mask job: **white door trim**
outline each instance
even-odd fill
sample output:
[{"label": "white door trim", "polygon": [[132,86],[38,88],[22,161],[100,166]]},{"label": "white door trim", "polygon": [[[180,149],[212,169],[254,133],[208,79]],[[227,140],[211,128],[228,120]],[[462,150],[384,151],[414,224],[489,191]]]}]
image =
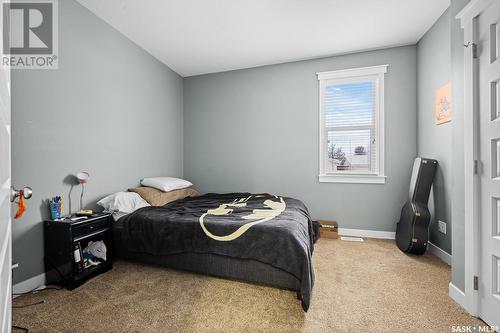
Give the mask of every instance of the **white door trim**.
[{"label": "white door trim", "polygon": [[[479,243],[479,224],[478,177],[475,173],[475,161],[478,155],[478,84],[476,79],[478,71],[478,60],[473,58],[473,44],[477,42],[476,18],[496,0],[473,0],[455,17],[460,20],[461,26],[464,31],[464,46],[469,45],[464,50],[464,149],[465,171],[464,175],[465,201],[465,223],[464,227],[465,241],[465,277],[465,287],[462,305],[471,315],[478,316],[478,292],[474,290],[474,276],[479,276],[479,256],[480,252]],[[450,289],[449,296],[457,300],[456,287]]]}]

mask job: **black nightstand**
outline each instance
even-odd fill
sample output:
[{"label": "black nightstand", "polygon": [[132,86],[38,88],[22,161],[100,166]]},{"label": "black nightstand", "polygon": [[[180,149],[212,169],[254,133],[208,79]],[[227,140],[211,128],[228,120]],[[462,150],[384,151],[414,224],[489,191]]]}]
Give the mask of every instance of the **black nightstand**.
[{"label": "black nightstand", "polygon": [[[45,260],[46,279],[48,284],[60,284],[70,290],[74,289],[82,284],[90,278],[107,271],[112,268],[112,237],[111,226],[113,221],[110,214],[96,214],[83,220],[73,221],[67,219],[60,221],[54,221],[50,220],[44,222]],[[106,261],[94,261],[100,264],[85,267],[82,253],[90,241],[103,241],[107,250]]]}]

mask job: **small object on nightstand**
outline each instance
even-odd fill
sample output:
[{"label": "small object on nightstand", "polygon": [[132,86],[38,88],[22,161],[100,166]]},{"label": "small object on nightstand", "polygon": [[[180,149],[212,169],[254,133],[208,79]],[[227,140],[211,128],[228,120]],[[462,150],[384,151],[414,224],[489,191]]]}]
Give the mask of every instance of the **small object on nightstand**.
[{"label": "small object on nightstand", "polygon": [[338,239],[338,223],[335,221],[319,220],[320,226],[320,237],[323,238]]},{"label": "small object on nightstand", "polygon": [[[111,214],[102,213],[81,217],[77,217],[78,220],[74,220],[74,217],[65,218],[58,221],[49,220],[44,222],[46,279],[48,283],[60,284],[70,290],[79,286],[92,277],[112,269],[112,240],[111,229],[112,219]],[[89,266],[89,253],[97,258],[90,257],[92,264]],[[96,255],[97,252],[105,253],[105,255]]]},{"label": "small object on nightstand", "polygon": [[85,216],[72,216],[68,217],[68,219],[74,222],[79,221],[85,220],[88,218]]},{"label": "small object on nightstand", "polygon": [[64,206],[63,203],[61,196],[55,196],[50,199],[49,204],[50,211],[51,217],[54,220],[62,218]]},{"label": "small object on nightstand", "polygon": [[75,270],[79,273],[81,273],[83,270],[83,255],[80,244],[78,242],[74,244],[74,253],[73,253],[75,264]]},{"label": "small object on nightstand", "polygon": [[82,216],[91,216],[95,213],[91,210],[82,210],[78,212],[75,215],[79,217]]}]

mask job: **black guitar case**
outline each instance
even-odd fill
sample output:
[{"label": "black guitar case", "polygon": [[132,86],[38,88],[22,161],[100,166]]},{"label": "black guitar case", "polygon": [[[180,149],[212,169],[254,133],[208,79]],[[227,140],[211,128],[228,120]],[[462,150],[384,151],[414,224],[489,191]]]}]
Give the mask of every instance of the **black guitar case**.
[{"label": "black guitar case", "polygon": [[400,220],[397,224],[396,237],[396,243],[400,250],[407,253],[418,254],[422,254],[426,251],[428,239],[428,229],[431,216],[428,207],[428,201],[433,181],[438,164],[437,160],[422,158],[416,158],[413,168],[409,192],[409,199],[402,208]]}]

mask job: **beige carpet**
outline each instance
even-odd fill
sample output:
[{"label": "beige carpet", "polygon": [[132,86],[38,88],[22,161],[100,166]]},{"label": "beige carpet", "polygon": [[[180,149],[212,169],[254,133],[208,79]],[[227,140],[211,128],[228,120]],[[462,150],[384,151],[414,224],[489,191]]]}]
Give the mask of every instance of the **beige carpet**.
[{"label": "beige carpet", "polygon": [[448,297],[448,284],[450,280],[450,268],[437,258],[429,254],[419,257],[406,255],[400,252],[392,241],[371,240],[361,243],[322,239],[317,242],[313,258],[316,276],[310,310],[304,314],[294,292],[172,270],[164,268],[120,261],[116,262],[112,271],[92,279],[76,290],[49,290],[33,295],[22,296],[14,300],[14,306],[46,300],[44,304],[13,310],[13,324],[29,328],[30,332],[359,332],[451,332],[451,325],[471,325],[480,322],[468,315]]}]

